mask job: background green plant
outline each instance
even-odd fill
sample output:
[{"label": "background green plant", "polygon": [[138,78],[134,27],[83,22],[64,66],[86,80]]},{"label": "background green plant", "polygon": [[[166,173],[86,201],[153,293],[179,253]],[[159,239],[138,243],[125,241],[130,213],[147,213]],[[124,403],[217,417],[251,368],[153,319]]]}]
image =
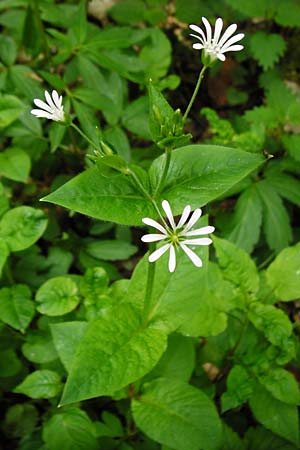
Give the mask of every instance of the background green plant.
[{"label": "background green plant", "polygon": [[[99,19],[88,13],[85,2],[1,0],[0,23],[3,29],[0,39],[0,269],[0,389],[3,407],[1,448],[26,450],[155,449],[201,450],[220,449],[290,450],[299,448],[299,344],[300,250],[299,243],[300,167],[299,44],[300,5],[295,1],[246,0],[190,1],[188,9],[184,0],[121,0]],[[200,148],[214,169],[204,182],[208,190],[201,195],[183,189],[187,198],[179,200],[180,183],[174,168],[156,198],[172,200],[177,214],[188,201],[195,207],[211,202],[207,210],[217,229],[210,263],[206,249],[201,254],[205,267],[199,271],[182,258],[174,275],[165,272],[166,260],[159,261],[153,294],[157,305],[146,328],[141,326],[141,312],[147,272],[146,249],[140,242],[141,217],[153,215],[153,209],[143,198],[128,211],[128,198],[116,209],[105,195],[108,188],[120,186],[129,197],[134,189],[125,175],[109,172],[105,178],[91,160],[94,151],[75,131],[52,122],[40,122],[29,113],[33,98],[42,98],[44,89],[55,89],[63,94],[65,108],[97,147],[100,140],[136,169],[146,187],[153,186],[160,175],[163,157],[160,142],[167,138],[175,108],[185,110],[201,66],[199,53],[192,50],[186,23],[199,23],[203,14],[212,21],[220,15],[228,24],[236,21],[245,33],[244,50],[209,72],[185,128],[186,135],[174,153],[179,162],[189,154],[201,185],[206,169],[196,155]],[[152,113],[154,104],[164,109],[162,128],[158,126]],[[70,210],[38,201],[52,191],[48,198]],[[188,146],[191,132],[194,144],[205,143],[205,147]],[[95,184],[103,193],[100,209]],[[165,105],[159,92],[163,92],[172,108]],[[153,86],[149,101],[148,84],[151,77]],[[73,211],[88,213],[89,218]]]}]

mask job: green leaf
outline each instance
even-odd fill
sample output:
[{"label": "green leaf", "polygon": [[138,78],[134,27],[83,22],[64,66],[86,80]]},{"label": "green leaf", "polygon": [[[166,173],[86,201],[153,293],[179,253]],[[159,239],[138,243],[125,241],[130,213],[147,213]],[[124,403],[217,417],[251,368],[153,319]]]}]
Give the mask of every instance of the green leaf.
[{"label": "green leaf", "polygon": [[43,438],[48,450],[97,450],[99,447],[97,443],[94,424],[86,413],[78,408],[71,408],[54,415],[43,425]]},{"label": "green leaf", "polygon": [[14,63],[17,56],[17,47],[15,41],[9,36],[5,36],[3,33],[0,37],[0,58],[3,63],[7,66],[11,66]]},{"label": "green leaf", "polygon": [[24,105],[17,97],[10,95],[0,94],[0,127],[6,127],[16,120],[21,114],[24,110]]},{"label": "green leaf", "polygon": [[79,291],[76,283],[71,278],[65,277],[56,277],[48,280],[39,288],[36,294],[36,300],[39,304],[36,309],[41,313],[50,316],[58,316],[66,314],[76,308],[80,300],[78,295]]},{"label": "green leaf", "polygon": [[300,206],[300,181],[291,176],[287,174],[283,173],[274,174],[272,173],[267,179],[271,187],[273,187],[280,196],[285,198],[296,205],[296,206]]},{"label": "green leaf", "polygon": [[15,147],[11,147],[5,151],[0,154],[0,175],[15,181],[26,182],[30,171],[31,166],[31,162],[29,157],[26,152],[19,148]]},{"label": "green leaf", "polygon": [[104,311],[99,318],[90,323],[77,349],[63,395],[61,403],[66,404],[103,395],[110,395],[140,378],[150,371],[159,359],[166,348],[166,336],[157,323],[151,323],[147,326],[142,325],[140,314],[132,306],[123,303]]},{"label": "green leaf", "polygon": [[147,435],[153,440],[177,450],[199,450],[199,448],[203,448],[212,450],[220,448],[222,436],[222,426],[218,414],[212,401],[200,390],[186,383],[174,379],[160,378],[144,386],[143,393],[139,398],[132,401],[132,410],[134,419],[137,426]]},{"label": "green leaf", "polygon": [[73,322],[67,322],[55,324],[51,324],[50,327],[55,347],[60,358],[67,371],[70,371],[77,348],[86,331],[87,327],[87,322],[80,322],[75,321]]},{"label": "green leaf", "polygon": [[273,34],[267,33],[263,31],[258,31],[253,35],[251,36],[250,43],[250,50],[253,56],[263,68],[264,70],[271,69],[274,65],[284,53],[286,48],[286,44],[282,36],[278,34]]},{"label": "green leaf", "polygon": [[137,247],[127,242],[119,240],[97,240],[89,242],[85,246],[85,252],[90,255],[97,259],[110,261],[121,260],[125,260],[137,252]]},{"label": "green leaf", "polygon": [[296,161],[300,161],[300,150],[299,152],[300,144],[300,135],[298,134],[283,134],[282,137],[282,141],[290,156],[296,160]]},{"label": "green leaf", "polygon": [[58,355],[54,346],[51,336],[49,332],[41,331],[30,331],[26,336],[26,341],[22,347],[22,351],[24,355],[29,361],[40,364],[48,363],[57,359]]},{"label": "green leaf", "polygon": [[290,301],[299,298],[300,288],[300,271],[299,267],[300,255],[300,244],[282,250],[273,262],[267,269],[266,274],[268,283],[272,288],[279,299],[283,301]]},{"label": "green leaf", "polygon": [[47,219],[42,210],[26,206],[20,206],[5,213],[0,222],[0,238],[4,239],[12,252],[23,250],[29,247],[37,241],[41,237],[45,230],[47,225]]},{"label": "green leaf", "polygon": [[276,399],[265,389],[261,385],[257,385],[250,399],[250,407],[256,419],[266,427],[278,435],[297,445],[299,442],[299,433],[298,420],[297,407],[280,401]]},{"label": "green leaf", "polygon": [[86,7],[86,3],[84,0],[80,0],[76,14],[74,14],[74,21],[73,21],[71,30],[76,40],[76,44],[78,45],[83,44],[86,38],[87,32],[87,26]]},{"label": "green leaf", "polygon": [[34,405],[27,403],[20,404],[16,404],[12,406],[6,411],[5,418],[5,431],[10,437],[17,438],[24,436],[32,433],[38,421],[38,412]]},{"label": "green leaf", "polygon": [[1,277],[3,268],[9,255],[9,250],[7,245],[5,241],[3,241],[0,237],[0,279]]},{"label": "green leaf", "polygon": [[114,5],[109,11],[109,15],[117,22],[127,24],[133,24],[144,20],[144,12],[146,11],[146,7],[145,3],[141,0],[123,0],[122,2]]},{"label": "green leaf", "polygon": [[213,239],[219,264],[223,272],[225,278],[230,281],[240,289],[245,294],[253,295],[258,291],[259,285],[259,276],[254,262],[246,252],[228,241],[214,237]]},{"label": "green leaf", "polygon": [[258,330],[262,332],[271,343],[279,347],[283,346],[287,338],[291,335],[292,331],[292,325],[287,315],[281,310],[272,305],[266,305],[255,302],[250,305],[250,308],[248,314],[249,319]]},{"label": "green leaf", "polygon": [[299,392],[299,388],[297,382],[295,378],[291,373],[286,370],[282,368],[272,368],[267,374],[259,377],[260,383],[271,393],[274,398],[288,404],[295,405],[299,405],[300,397]]},{"label": "green leaf", "polygon": [[0,319],[5,323],[18,330],[24,332],[27,327],[31,321],[34,315],[34,304],[31,298],[31,291],[27,286],[23,285],[15,285],[10,288],[2,288],[0,291]]},{"label": "green leaf", "polygon": [[22,364],[20,360],[18,358],[14,350],[10,349],[7,350],[1,351],[0,352],[0,377],[8,377],[16,375],[22,368]]},{"label": "green leaf", "polygon": [[266,179],[256,184],[260,196],[263,204],[264,225],[264,230],[269,247],[279,253],[283,248],[287,247],[292,238],[292,233],[289,221],[289,217],[280,197]]},{"label": "green leaf", "polygon": [[[202,206],[224,194],[227,190],[233,186],[262,164],[263,159],[260,155],[252,154],[236,149],[218,146],[208,145],[190,145],[172,151],[171,159],[168,174],[162,186],[160,197],[169,201],[175,214],[181,213],[183,208],[188,204],[193,208]],[[162,175],[164,155],[162,155],[154,161],[150,169],[150,178],[154,191]]]},{"label": "green leaf", "polygon": [[254,381],[248,373],[245,368],[239,365],[235,365],[231,370],[227,378],[227,391],[223,393],[221,399],[222,409],[222,413],[223,413],[230,409],[235,408],[241,405],[249,399],[253,391],[254,385]]},{"label": "green leaf", "polygon": [[149,119],[149,126],[152,137],[155,142],[159,141],[162,137],[162,133],[161,126],[165,124],[168,120],[171,123],[173,120],[174,111],[162,94],[155,87],[150,80],[149,87],[149,112],[150,110]]},{"label": "green leaf", "polygon": [[111,221],[127,225],[141,225],[141,219],[144,217],[155,217],[156,213],[154,208],[150,202],[138,191],[129,176],[119,174],[109,179],[101,174],[97,168],[93,167],[74,178],[42,200],[51,202],[99,219]]},{"label": "green leaf", "polygon": [[24,394],[34,399],[38,399],[40,398],[45,399],[52,398],[56,396],[60,393],[62,386],[59,375],[55,372],[50,370],[38,370],[33,372],[26,377],[21,384],[18,385],[14,390],[15,394],[16,393]]},{"label": "green leaf", "polygon": [[259,447],[259,450],[298,450],[294,445],[274,434],[265,428],[261,426],[257,426],[252,428],[252,427],[247,430],[244,436],[245,445],[247,450],[257,450]]},{"label": "green leaf", "polygon": [[254,184],[245,190],[243,192],[239,197],[235,206],[234,214],[232,220],[230,233],[227,235],[227,239],[248,252],[250,254],[257,243],[259,239],[262,220],[262,203]]},{"label": "green leaf", "polygon": [[149,115],[148,98],[145,96],[141,96],[136,100],[135,100],[128,105],[125,109],[122,115],[122,123],[126,129],[139,136],[147,140],[151,140],[151,136],[149,126]]}]

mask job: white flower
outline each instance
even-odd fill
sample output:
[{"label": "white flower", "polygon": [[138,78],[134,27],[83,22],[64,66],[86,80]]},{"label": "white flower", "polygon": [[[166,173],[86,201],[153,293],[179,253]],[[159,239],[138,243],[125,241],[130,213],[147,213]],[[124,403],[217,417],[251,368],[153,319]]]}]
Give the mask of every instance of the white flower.
[{"label": "white flower", "polygon": [[201,42],[193,44],[193,48],[199,50],[203,49],[205,56],[212,62],[218,59],[225,62],[225,53],[229,51],[238,51],[243,49],[243,45],[234,45],[244,37],[244,33],[240,33],[233,36],[237,28],[236,24],[230,25],[225,31],[221,38],[220,38],[223,26],[223,22],[221,18],[218,18],[215,23],[214,35],[212,37],[212,29],[210,24],[206,18],[202,16],[202,21],[205,27],[206,33],[198,26],[193,24],[189,25],[190,28],[198,34],[190,34]]},{"label": "white flower", "polygon": [[193,230],[191,230],[192,228],[199,219],[202,213],[201,209],[197,208],[189,218],[191,211],[190,205],[187,205],[184,209],[181,217],[176,226],[170,205],[168,201],[164,200],[162,206],[168,219],[170,226],[165,222],[165,227],[156,221],[150,218],[143,218],[142,220],[145,224],[156,228],[160,233],[144,235],[141,239],[144,242],[153,242],[164,241],[168,242],[156,250],[149,256],[149,262],[153,262],[160,258],[163,254],[169,250],[169,271],[174,272],[176,265],[176,251],[180,248],[184,251],[196,267],[202,267],[202,262],[198,255],[187,246],[209,245],[213,241],[209,238],[192,238],[195,236],[200,236],[212,233],[214,230],[214,226],[207,226]]},{"label": "white flower", "polygon": [[39,118],[46,118],[51,120],[63,122],[65,121],[65,117],[62,102],[62,96],[59,96],[56,90],[52,90],[52,96],[45,90],[45,96],[47,103],[39,99],[34,99],[34,104],[41,109],[36,109],[30,110],[32,114]]}]

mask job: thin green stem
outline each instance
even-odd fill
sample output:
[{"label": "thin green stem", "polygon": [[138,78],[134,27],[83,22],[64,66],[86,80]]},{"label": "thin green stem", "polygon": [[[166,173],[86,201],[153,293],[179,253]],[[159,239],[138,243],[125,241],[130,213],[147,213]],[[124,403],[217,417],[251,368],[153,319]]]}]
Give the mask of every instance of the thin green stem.
[{"label": "thin green stem", "polygon": [[170,164],[171,156],[171,150],[170,148],[166,148],[165,153],[164,166],[163,171],[155,190],[153,195],[156,196],[157,193],[159,193],[161,186],[167,175]]},{"label": "thin green stem", "polygon": [[70,125],[70,126],[74,128],[90,145],[92,145],[95,150],[99,151],[99,149],[91,139],[75,124],[72,121]]},{"label": "thin green stem", "polygon": [[202,79],[203,79],[205,71],[207,68],[207,66],[203,66],[202,70],[200,72],[195,89],[183,117],[183,121],[184,123],[188,115],[196,97],[201,84]]},{"label": "thin green stem", "polygon": [[[150,313],[152,309],[152,297],[154,281],[155,273],[155,263],[149,263],[148,262],[147,281],[144,301],[143,316],[143,324],[146,325],[148,321]],[[153,245],[152,248],[153,250]]]}]

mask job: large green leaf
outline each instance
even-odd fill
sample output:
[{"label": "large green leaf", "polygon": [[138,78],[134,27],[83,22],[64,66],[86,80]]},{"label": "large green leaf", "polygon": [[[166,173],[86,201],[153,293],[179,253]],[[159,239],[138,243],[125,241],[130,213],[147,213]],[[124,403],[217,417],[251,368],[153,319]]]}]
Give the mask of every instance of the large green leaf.
[{"label": "large green leaf", "polygon": [[4,239],[12,252],[23,250],[30,246],[34,243],[41,237],[45,230],[47,225],[47,219],[42,210],[26,206],[20,206],[9,211],[3,216],[0,222],[0,238]]},{"label": "large green leaf", "polygon": [[197,450],[204,448],[208,450],[219,449],[222,437],[222,425],[215,407],[212,401],[200,390],[186,383],[174,379],[160,378],[149,384],[146,384],[142,395],[137,399],[132,401],[132,409],[134,418],[137,425],[142,431],[154,440],[160,443],[168,446],[176,450]]},{"label": "large green leaf", "polygon": [[280,401],[276,399],[265,389],[261,386],[257,385],[250,399],[250,406],[253,413],[257,420],[264,425],[264,426],[280,436],[297,445],[299,442],[299,431],[297,407]]},{"label": "large green leaf", "polygon": [[280,367],[271,369],[266,375],[259,377],[261,383],[273,396],[275,398],[285,403],[293,405],[299,405],[299,400],[300,400],[298,383],[292,373]]},{"label": "large green leaf", "polygon": [[78,408],[70,408],[52,416],[43,426],[43,438],[49,450],[96,450],[99,448],[97,442],[95,428],[93,423],[86,413]]},{"label": "large green leaf", "polygon": [[295,245],[295,246],[284,249],[267,269],[266,274],[268,283],[272,288],[279,299],[283,301],[290,301],[299,298],[300,292],[300,271],[299,267],[300,257],[300,244]]},{"label": "large green leaf", "polygon": [[[204,205],[222,195],[230,188],[262,164],[264,158],[259,155],[249,153],[236,149],[211,145],[191,145],[173,150],[168,174],[162,186],[161,193],[161,199],[166,199],[171,203],[174,214],[179,214],[184,206],[189,204],[194,208]],[[152,185],[154,189],[162,175],[164,155],[162,155],[154,161],[150,169],[150,177]]]},{"label": "large green leaf", "polygon": [[147,326],[142,324],[140,313],[133,306],[123,303],[104,311],[101,316],[89,324],[87,329],[78,347],[72,363],[70,374],[66,384],[62,399],[62,404],[70,403],[103,395],[111,395],[116,391],[139,379],[152,369],[167,347],[167,338],[164,331],[155,323],[151,323]]},{"label": "large green leaf", "polygon": [[109,178],[102,175],[97,167],[93,167],[74,178],[54,192],[42,199],[51,202],[99,219],[112,221],[128,225],[141,225],[141,219],[146,216],[155,217],[156,213],[151,203],[137,190],[130,177],[122,174]]}]

